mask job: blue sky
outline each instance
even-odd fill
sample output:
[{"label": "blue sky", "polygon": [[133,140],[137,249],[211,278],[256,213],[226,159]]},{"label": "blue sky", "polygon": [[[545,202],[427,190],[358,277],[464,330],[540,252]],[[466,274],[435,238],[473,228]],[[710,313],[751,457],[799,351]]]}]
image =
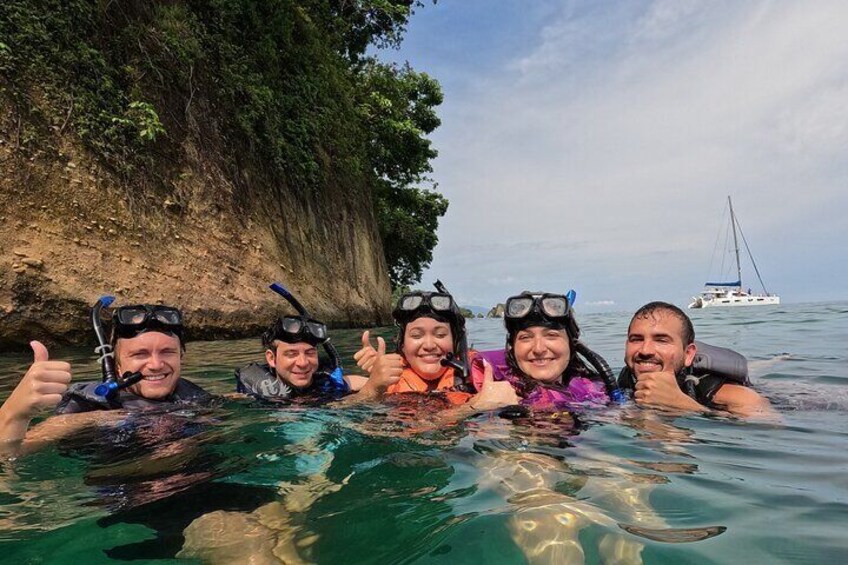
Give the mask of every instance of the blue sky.
[{"label": "blue sky", "polygon": [[[383,59],[403,61],[441,81],[446,100],[439,110],[443,125],[430,137],[439,153],[432,176],[452,204],[438,231],[440,242],[420,287],[441,277],[462,304],[489,306],[525,289],[555,292],[576,288],[580,310],[631,309],[657,298],[683,305],[716,272],[709,269],[729,193],[767,286],[788,302],[848,299],[848,2],[713,1],[573,2],[558,1],[440,0],[416,10],[400,50],[380,52]],[[757,287],[751,265],[742,267],[746,286]]]}]

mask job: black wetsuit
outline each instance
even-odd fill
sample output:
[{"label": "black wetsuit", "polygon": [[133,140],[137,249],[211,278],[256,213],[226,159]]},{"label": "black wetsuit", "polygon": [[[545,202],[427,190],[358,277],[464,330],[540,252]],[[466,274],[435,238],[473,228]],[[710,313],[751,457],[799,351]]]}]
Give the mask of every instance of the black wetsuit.
[{"label": "black wetsuit", "polygon": [[276,402],[288,402],[302,399],[307,401],[326,402],[340,398],[351,392],[344,380],[340,382],[331,376],[330,372],[320,369],[314,374],[312,382],[308,387],[302,388],[293,387],[279,379],[268,363],[251,363],[248,365],[235,370],[236,392],[247,394],[261,400]]},{"label": "black wetsuit", "polygon": [[72,384],[64,394],[62,399],[55,409],[55,414],[65,414],[104,410],[124,409],[131,410],[143,410],[153,408],[168,408],[172,406],[189,405],[193,406],[209,404],[214,397],[197,385],[183,378],[179,378],[176,388],[169,396],[162,399],[147,399],[139,396],[125,389],[119,391],[109,399],[95,394],[95,390],[100,382],[78,383]]}]

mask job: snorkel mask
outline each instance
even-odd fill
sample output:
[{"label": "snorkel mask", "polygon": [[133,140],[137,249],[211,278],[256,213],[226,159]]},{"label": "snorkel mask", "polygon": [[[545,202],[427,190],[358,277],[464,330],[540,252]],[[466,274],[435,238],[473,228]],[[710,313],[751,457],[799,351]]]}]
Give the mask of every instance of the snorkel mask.
[{"label": "snorkel mask", "polygon": [[508,298],[505,304],[504,315],[505,325],[511,341],[518,332],[530,327],[539,326],[565,330],[572,342],[578,341],[580,331],[572,312],[572,307],[576,298],[576,293],[573,289],[565,295],[546,293],[538,293],[524,292],[519,295]]},{"label": "snorkel mask", "polygon": [[140,304],[142,305],[123,306],[118,308],[113,315],[113,341],[119,338],[131,338],[148,331],[157,331],[177,337],[183,346],[183,326],[182,313],[176,308],[168,306]]},{"label": "snorkel mask", "polygon": [[305,342],[313,346],[320,345],[327,341],[327,328],[325,324],[317,320],[301,316],[301,317],[286,316],[278,318],[276,322],[267,330],[263,336],[263,345],[267,348],[272,348],[274,340],[279,340],[289,344]]}]

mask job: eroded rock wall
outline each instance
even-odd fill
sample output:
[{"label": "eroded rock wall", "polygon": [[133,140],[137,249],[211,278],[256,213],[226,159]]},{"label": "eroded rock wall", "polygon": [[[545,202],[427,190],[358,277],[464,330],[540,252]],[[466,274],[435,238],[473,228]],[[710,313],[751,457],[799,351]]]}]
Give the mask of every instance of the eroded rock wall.
[{"label": "eroded rock wall", "polygon": [[183,308],[191,338],[200,339],[257,335],[278,314],[291,309],[267,287],[271,281],[282,281],[316,317],[338,326],[357,326],[386,323],[389,319],[390,288],[368,186],[337,183],[305,195],[294,194],[282,187],[269,187],[249,170],[225,173],[197,147],[183,147],[182,169],[171,175],[175,186],[166,197],[126,183],[99,164],[71,137],[56,136],[48,150],[23,151],[15,141],[15,116],[6,114],[0,122],[0,349],[20,348],[36,337],[51,343],[76,344],[94,341],[88,318],[90,306],[103,294],[116,295],[118,304],[162,302]]}]

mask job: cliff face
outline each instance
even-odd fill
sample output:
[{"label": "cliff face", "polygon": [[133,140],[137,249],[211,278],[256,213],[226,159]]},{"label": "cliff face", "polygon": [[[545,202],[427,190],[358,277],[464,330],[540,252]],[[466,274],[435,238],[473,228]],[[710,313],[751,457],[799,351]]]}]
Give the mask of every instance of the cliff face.
[{"label": "cliff face", "polygon": [[168,192],[127,183],[99,163],[74,137],[55,126],[36,150],[20,148],[21,117],[3,103],[0,107],[0,179],[0,349],[19,348],[35,337],[51,343],[76,344],[94,340],[88,319],[89,307],[104,293],[117,296],[116,305],[161,301],[184,309],[191,339],[256,335],[278,314],[292,309],[266,286],[274,280],[284,283],[316,317],[335,325],[383,324],[389,320],[390,290],[369,189],[361,184],[328,182],[321,190],[298,196],[283,186],[269,188],[267,179],[247,166],[235,172],[225,170],[214,150],[214,135],[205,148],[186,135],[179,148]]}]

